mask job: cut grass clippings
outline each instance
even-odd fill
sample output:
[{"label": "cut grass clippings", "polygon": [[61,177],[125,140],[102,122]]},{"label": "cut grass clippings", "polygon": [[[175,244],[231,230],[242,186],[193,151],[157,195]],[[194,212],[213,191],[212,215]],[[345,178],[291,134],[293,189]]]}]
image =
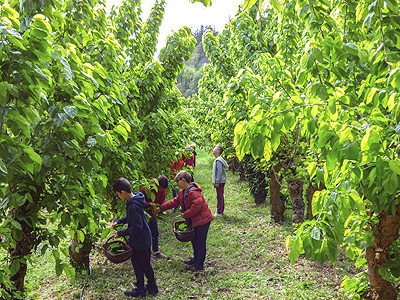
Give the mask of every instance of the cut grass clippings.
[{"label": "cut grass clippings", "polygon": [[[147,296],[148,299],[314,299],[343,299],[343,294],[339,291],[341,281],[345,274],[351,273],[352,263],[340,252],[337,265],[333,266],[328,260],[322,267],[318,262],[312,262],[301,256],[292,266],[285,245],[286,237],[294,232],[290,219],[281,225],[272,221],[268,204],[256,206],[248,190],[246,183],[239,181],[239,177],[228,171],[225,189],[225,215],[216,219],[211,223],[207,243],[208,252],[204,271],[193,272],[185,270],[185,266],[182,260],[190,258],[193,254],[191,244],[179,242],[172,231],[172,219],[181,212],[174,209],[167,211],[165,218],[159,221],[160,239],[160,249],[170,259],[159,259],[152,265],[160,291],[157,296]],[[90,256],[92,272],[89,282],[87,274],[77,275],[74,284],[64,275],[59,277],[55,275],[54,264],[50,252],[42,256],[39,251],[33,256],[26,279],[28,286],[32,291],[28,299],[79,299],[83,286],[88,282],[81,299],[127,299],[122,291],[131,290],[135,277],[130,261],[119,264],[110,263],[102,254],[100,241]],[[216,212],[216,193],[212,185],[212,164],[214,157],[199,150],[194,180],[203,187],[203,193],[211,208],[212,212]],[[171,194],[168,190],[167,200],[171,200]]]}]

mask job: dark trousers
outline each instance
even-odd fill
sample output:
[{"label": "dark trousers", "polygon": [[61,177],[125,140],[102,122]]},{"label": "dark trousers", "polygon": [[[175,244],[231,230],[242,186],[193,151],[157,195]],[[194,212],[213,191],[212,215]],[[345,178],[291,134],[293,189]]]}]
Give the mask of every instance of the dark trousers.
[{"label": "dark trousers", "polygon": [[205,224],[200,226],[194,227],[195,235],[193,240],[191,241],[194,253],[194,259],[193,257],[195,267],[202,268],[204,267],[204,263],[206,256],[206,241],[208,232],[210,225],[211,222],[209,222]]},{"label": "dark trousers", "polygon": [[150,261],[150,249],[142,250],[143,251],[134,250],[131,260],[136,277],[137,282],[136,284],[138,291],[145,292],[144,280],[144,276],[146,276],[148,283],[149,288],[155,288],[157,287],[155,279],[154,274]]},{"label": "dark trousers", "polygon": [[155,252],[159,251],[159,233],[158,224],[156,219],[151,219],[148,223],[152,236],[152,246],[153,252]]},{"label": "dark trousers", "polygon": [[224,212],[224,189],[225,183],[219,183],[219,187],[217,189],[216,187],[217,197],[217,213],[222,215]]}]

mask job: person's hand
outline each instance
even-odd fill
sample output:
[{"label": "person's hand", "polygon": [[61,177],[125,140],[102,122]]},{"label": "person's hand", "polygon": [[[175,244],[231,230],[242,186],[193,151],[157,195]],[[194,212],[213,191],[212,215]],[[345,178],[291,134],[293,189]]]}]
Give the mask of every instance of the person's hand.
[{"label": "person's hand", "polygon": [[161,212],[161,208],[159,207],[157,207],[156,211],[156,215],[157,214]]},{"label": "person's hand", "polygon": [[117,231],[112,234],[114,234],[114,238],[118,238],[121,236],[119,236]]},{"label": "person's hand", "polygon": [[149,202],[148,205],[150,206],[154,206],[156,204],[153,202]]},{"label": "person's hand", "polygon": [[114,222],[110,225],[112,229],[116,230],[116,228],[117,222]]},{"label": "person's hand", "polygon": [[184,214],[182,212],[180,216],[183,218],[184,218]]},{"label": "person's hand", "polygon": [[213,186],[216,188],[219,188],[219,183],[217,183]]}]

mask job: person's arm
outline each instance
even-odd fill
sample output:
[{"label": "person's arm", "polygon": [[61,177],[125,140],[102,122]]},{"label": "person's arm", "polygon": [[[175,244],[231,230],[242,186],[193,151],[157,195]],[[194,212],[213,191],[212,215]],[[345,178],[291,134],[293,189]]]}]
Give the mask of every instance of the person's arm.
[{"label": "person's arm", "polygon": [[134,231],[138,229],[142,229],[143,226],[142,226],[141,222],[137,222],[137,220],[135,220],[135,217],[139,215],[138,212],[134,211],[137,209],[134,207],[130,207],[127,213],[129,213],[128,214],[126,218],[129,218],[131,224],[133,224],[133,226],[131,226],[124,230],[121,230],[117,231],[118,236],[123,237],[121,236],[126,236],[133,235]]},{"label": "person's arm", "polygon": [[179,199],[181,192],[179,192],[178,196],[177,196],[172,200],[166,202],[159,206],[156,211],[157,213],[162,212],[166,210],[168,210],[172,208],[177,207],[180,205],[180,201]]}]

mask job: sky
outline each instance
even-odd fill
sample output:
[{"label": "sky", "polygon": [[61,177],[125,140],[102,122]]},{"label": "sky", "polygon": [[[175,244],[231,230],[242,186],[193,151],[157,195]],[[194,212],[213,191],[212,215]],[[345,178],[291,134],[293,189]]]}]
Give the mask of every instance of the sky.
[{"label": "sky", "polygon": [[[214,26],[217,31],[221,32],[227,22],[234,17],[238,9],[239,4],[241,4],[244,0],[212,0],[212,7],[204,7],[202,3],[191,4],[189,0],[167,0],[167,1],[164,17],[160,30],[159,42],[157,48],[157,53],[163,47],[165,46],[167,37],[173,31],[177,31],[184,26],[192,27],[193,32],[202,25],[209,25]],[[141,0],[143,13],[141,17],[143,21],[148,18],[151,8],[154,4],[156,0]],[[119,5],[123,0],[106,0],[107,4],[107,11],[109,11],[113,5]]]}]

